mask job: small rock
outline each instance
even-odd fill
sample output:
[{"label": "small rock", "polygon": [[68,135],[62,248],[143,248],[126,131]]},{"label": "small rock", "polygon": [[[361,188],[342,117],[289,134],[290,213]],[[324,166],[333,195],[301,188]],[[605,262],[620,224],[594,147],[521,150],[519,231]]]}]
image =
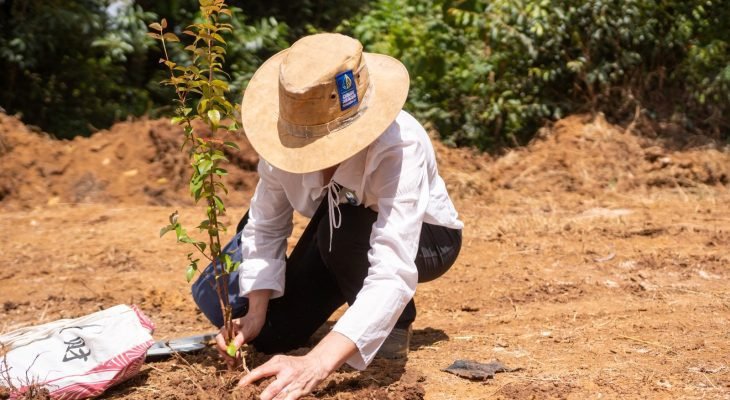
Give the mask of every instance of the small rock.
[{"label": "small rock", "polygon": [[627,261],[623,261],[619,262],[618,267],[622,269],[630,270],[635,268],[637,263],[633,260],[625,260]]},{"label": "small rock", "polygon": [[657,382],[656,380],[656,385],[663,388],[668,389],[672,388],[673,386],[671,383],[665,380],[658,380]]},{"label": "small rock", "polygon": [[620,286],[617,282],[610,280],[605,280],[604,283],[605,286],[609,288],[619,288]]},{"label": "small rock", "polygon": [[702,279],[711,280],[719,279],[721,277],[720,276],[713,274],[707,272],[703,270],[699,270],[698,273],[698,274]]},{"label": "small rock", "polygon": [[493,378],[496,373],[503,372],[512,372],[520,370],[520,368],[509,368],[498,361],[493,361],[486,364],[468,360],[456,360],[454,363],[442,371],[451,373],[463,378],[474,380],[484,380]]}]

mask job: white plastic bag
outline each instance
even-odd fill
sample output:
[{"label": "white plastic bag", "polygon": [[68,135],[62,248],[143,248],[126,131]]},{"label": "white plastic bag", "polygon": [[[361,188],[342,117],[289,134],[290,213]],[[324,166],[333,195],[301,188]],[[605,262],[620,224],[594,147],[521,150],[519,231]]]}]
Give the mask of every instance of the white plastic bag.
[{"label": "white plastic bag", "polygon": [[53,399],[79,399],[97,396],[110,387],[136,375],[144,361],[147,350],[154,343],[151,334],[154,330],[154,323],[135,306],[119,305],[76,319],[60,320],[38,326],[23,328],[0,336],[0,342],[8,352],[4,361],[12,386],[22,393],[29,384],[47,387]]}]

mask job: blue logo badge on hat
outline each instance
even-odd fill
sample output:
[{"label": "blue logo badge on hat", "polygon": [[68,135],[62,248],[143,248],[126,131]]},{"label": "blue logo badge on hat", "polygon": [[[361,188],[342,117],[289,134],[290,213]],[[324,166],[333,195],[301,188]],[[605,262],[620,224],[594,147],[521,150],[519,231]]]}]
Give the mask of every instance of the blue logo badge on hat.
[{"label": "blue logo badge on hat", "polygon": [[338,93],[341,107],[341,112],[359,103],[357,89],[352,70],[348,70],[337,75],[335,79]]}]

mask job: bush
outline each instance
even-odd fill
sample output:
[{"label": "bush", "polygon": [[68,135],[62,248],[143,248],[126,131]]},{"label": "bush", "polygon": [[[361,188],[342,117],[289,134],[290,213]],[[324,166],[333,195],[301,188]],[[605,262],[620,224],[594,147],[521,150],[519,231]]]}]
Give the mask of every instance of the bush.
[{"label": "bush", "polygon": [[28,0],[24,1],[10,1],[0,9],[0,84],[0,105],[11,113],[20,112],[27,123],[36,124],[60,137],[68,137],[108,126],[113,122],[130,114],[141,115],[148,107],[148,96],[140,79],[145,65],[139,60],[152,42],[145,37],[146,29],[143,19],[153,16],[138,7],[123,7],[117,10],[116,18],[110,18],[105,0],[76,0],[68,1]]},{"label": "bush", "polygon": [[[179,34],[198,18],[198,0],[184,0],[179,2],[131,1],[85,0],[5,0],[0,0],[0,76],[0,107],[13,114],[19,113],[26,123],[37,125],[61,138],[85,135],[131,116],[149,114],[156,116],[173,114],[168,104],[175,94],[170,89],[161,87],[158,83],[165,76],[158,66],[159,52],[151,39],[146,36],[147,23],[156,18],[158,12],[170,15],[175,32]],[[240,102],[243,88],[252,74],[264,59],[288,45],[286,38],[288,27],[272,18],[265,18],[249,22],[238,9],[232,22],[235,28],[228,50],[228,73],[232,75],[230,101]],[[189,62],[181,48],[172,48],[172,56],[176,61]]]},{"label": "bush", "polygon": [[[413,78],[408,109],[436,129],[447,143],[489,149],[526,143],[543,123],[576,112],[603,112],[616,122],[628,122],[640,112],[646,117],[677,123],[687,128],[730,140],[730,8],[718,0],[430,0],[359,0],[287,2],[283,0],[231,2],[236,8],[227,56],[232,89],[228,100],[238,103],[249,78],[264,60],[305,33],[336,28],[359,38],[368,50],[389,54],[404,61]],[[173,113],[168,104],[174,93],[159,86],[158,52],[144,36],[144,26],[156,15],[165,15],[177,35],[197,18],[198,1],[109,0],[0,0],[0,94],[0,105],[12,113],[21,112],[24,120],[63,137],[91,132],[131,115],[150,114],[154,117]],[[189,62],[181,48],[172,49],[171,58],[182,64]]]},{"label": "bush", "polygon": [[602,111],[615,120],[624,121],[635,116],[637,108],[651,118],[675,120],[689,129],[698,129],[714,135],[728,137],[730,101],[730,58],[728,51],[730,28],[730,11],[718,1],[574,0],[439,0],[432,2],[413,0],[379,0],[369,12],[342,25],[341,30],[352,32],[372,51],[385,52],[403,60],[412,74],[412,90],[408,106],[423,119],[431,121],[444,139],[458,145],[475,145],[483,149],[525,143],[545,120],[556,119],[573,112]]}]

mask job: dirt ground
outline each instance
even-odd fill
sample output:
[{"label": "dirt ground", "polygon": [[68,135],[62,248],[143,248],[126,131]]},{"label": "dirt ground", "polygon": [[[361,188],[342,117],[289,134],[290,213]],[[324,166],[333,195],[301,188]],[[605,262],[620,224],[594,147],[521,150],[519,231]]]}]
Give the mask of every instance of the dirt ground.
[{"label": "dirt ground", "polygon": [[[379,360],[363,373],[343,367],[309,398],[340,399],[388,399],[699,398],[730,399],[730,151],[698,136],[680,141],[638,135],[610,125],[600,117],[573,116],[544,129],[529,146],[495,157],[436,145],[442,172],[465,225],[463,250],[454,268],[439,280],[418,287],[416,298],[419,314],[407,363]],[[185,157],[178,154],[179,134],[163,120],[126,122],[88,138],[62,143],[30,130],[12,117],[0,116],[0,230],[6,233],[0,242],[0,332],[65,317],[75,317],[121,303],[136,304],[157,323],[156,340],[212,331],[192,303],[184,276],[185,252],[171,237],[157,238],[170,212],[180,210],[182,221],[198,221],[202,213],[187,201]],[[253,393],[234,387],[242,372],[227,372],[211,349],[198,354],[143,365],[140,375],[102,395],[102,399],[254,398]],[[234,160],[229,183],[236,193],[229,198],[229,222],[235,223],[245,210],[255,183],[256,157],[246,145]],[[458,358],[485,362],[496,359],[517,370],[484,382],[469,381],[441,371]],[[267,356],[251,353],[249,364],[260,364]],[[295,238],[307,221],[296,217]]]}]

